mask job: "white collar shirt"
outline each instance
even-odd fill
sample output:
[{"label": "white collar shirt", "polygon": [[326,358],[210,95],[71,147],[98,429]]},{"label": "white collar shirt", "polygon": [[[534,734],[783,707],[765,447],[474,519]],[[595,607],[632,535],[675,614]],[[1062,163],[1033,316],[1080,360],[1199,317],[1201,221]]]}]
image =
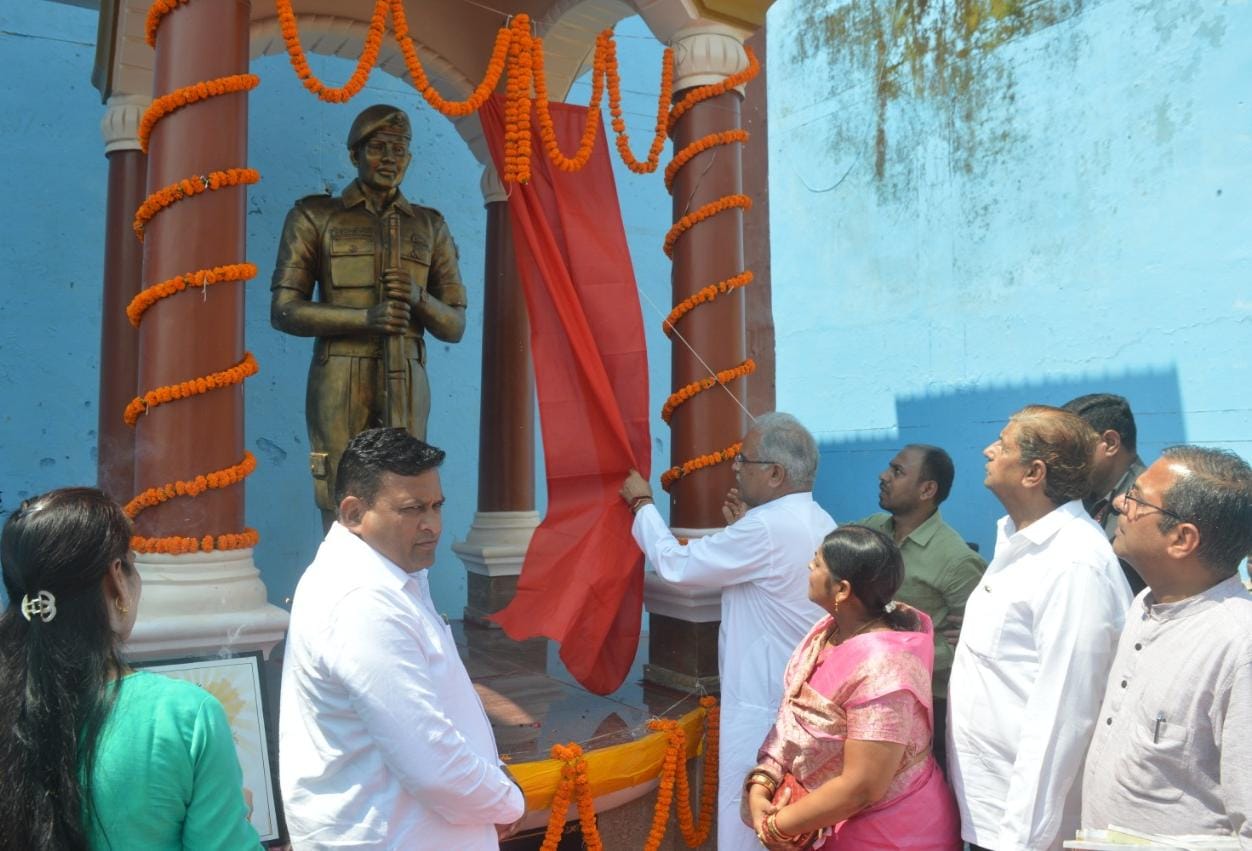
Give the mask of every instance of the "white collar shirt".
[{"label": "white collar shirt", "polygon": [[1080,809],[1080,776],[1117,641],[1132,595],[1104,532],[1075,500],[1059,507],[1019,532],[1009,517],[999,520],[994,558],[968,601],[949,686],[949,775],[961,813],[963,839],[999,851],[1056,849],[1078,829]]},{"label": "white collar shirt", "polygon": [[823,538],[836,527],[834,519],[814,501],[810,492],[790,494],[749,509],[744,516],[726,528],[682,544],[672,534],[654,505],[646,505],[637,512],[631,533],[660,578],[680,586],[721,590],[721,621],[719,631],[719,664],[722,706],[720,747],[718,839],[721,850],[760,848],[754,833],[739,821],[739,800],[744,776],[756,763],[756,754],[775,719],[781,699],[786,662],[799,643],[826,612],[808,599],[808,565]]},{"label": "white collar shirt", "polygon": [[297,586],[284,657],[279,727],[280,780],[287,821],[294,849],[386,848],[391,849],[498,849],[495,824],[509,824],[521,816],[525,805],[520,791],[501,767],[489,721],[460,658],[449,627],[433,606],[424,570],[411,576],[336,522]]}]

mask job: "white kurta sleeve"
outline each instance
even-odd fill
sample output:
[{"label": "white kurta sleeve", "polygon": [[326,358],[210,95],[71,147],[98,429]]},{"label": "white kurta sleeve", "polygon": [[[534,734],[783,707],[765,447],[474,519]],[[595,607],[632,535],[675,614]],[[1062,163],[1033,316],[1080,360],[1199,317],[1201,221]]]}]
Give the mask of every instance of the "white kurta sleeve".
[{"label": "white kurta sleeve", "polygon": [[433,682],[426,662],[430,653],[438,652],[420,626],[384,594],[366,590],[367,600],[355,600],[338,608],[330,665],[349,691],[351,702],[387,765],[407,790],[451,824],[510,824],[524,813],[524,801],[520,791],[495,760],[476,753],[457,729],[456,719],[449,717],[439,695],[450,685]]},{"label": "white kurta sleeve", "polygon": [[632,535],[658,574],[668,582],[689,587],[720,588],[745,582],[767,575],[771,571],[774,548],[768,527],[757,512],[751,512],[723,530],[682,544],[673,536],[655,506],[647,504],[637,512],[632,528]]},{"label": "white kurta sleeve", "polygon": [[1042,585],[1033,601],[1034,615],[1033,636],[1038,655],[1038,676],[1026,704],[1019,747],[1013,765],[997,847],[1008,849],[1046,849],[1057,841],[1067,797],[1076,778],[1080,777],[1127,606],[1127,589],[1118,589],[1092,565],[1074,562],[1056,566],[1056,580]]}]

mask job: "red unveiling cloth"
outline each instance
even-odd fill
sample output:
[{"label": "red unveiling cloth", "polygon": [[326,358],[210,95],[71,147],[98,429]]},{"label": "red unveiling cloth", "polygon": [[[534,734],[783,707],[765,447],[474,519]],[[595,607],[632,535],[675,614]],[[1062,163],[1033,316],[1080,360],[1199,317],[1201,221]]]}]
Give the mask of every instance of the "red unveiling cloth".
[{"label": "red unveiling cloth", "polygon": [[[530,320],[532,349],[546,464],[549,508],[529,547],[514,600],[494,618],[514,640],[544,635],[561,643],[561,660],[583,687],[604,695],[616,689],[628,673],[638,646],[642,605],[642,554],[630,536],[631,514],[617,493],[631,466],[647,477],[650,471],[647,363],[641,312],[602,123],[589,164],[575,174],[560,172],[546,159],[536,123],[530,183],[512,186],[509,204],[517,261]],[[561,149],[569,155],[576,151],[587,109],[555,103],[551,109]],[[497,170],[502,170],[504,147],[503,104],[498,94],[479,113]]]}]

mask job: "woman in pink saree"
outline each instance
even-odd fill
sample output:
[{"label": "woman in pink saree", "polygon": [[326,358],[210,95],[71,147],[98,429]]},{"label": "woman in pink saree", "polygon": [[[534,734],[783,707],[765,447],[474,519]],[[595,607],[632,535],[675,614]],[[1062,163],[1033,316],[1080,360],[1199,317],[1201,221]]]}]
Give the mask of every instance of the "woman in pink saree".
[{"label": "woman in pink saree", "polygon": [[953,851],[961,848],[959,817],[952,794],[931,753],[933,644],[931,620],[923,613],[891,601],[903,580],[904,570],[898,548],[889,537],[863,526],[843,526],[828,535],[810,565],[809,597],[831,613],[812,629],[788,662],[784,680],[784,698],[775,724],[759,751],[757,767],[745,778],[745,819],[768,849],[807,847],[838,851],[902,849],[909,851]]}]

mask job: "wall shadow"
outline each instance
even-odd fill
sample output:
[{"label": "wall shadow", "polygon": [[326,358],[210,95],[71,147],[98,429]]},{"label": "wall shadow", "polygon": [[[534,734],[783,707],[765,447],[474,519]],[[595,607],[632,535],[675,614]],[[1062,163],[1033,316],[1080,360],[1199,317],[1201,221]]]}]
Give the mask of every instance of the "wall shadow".
[{"label": "wall shadow", "polygon": [[853,522],[879,510],[877,503],[877,477],[894,454],[906,443],[931,443],[949,451],[957,468],[953,491],[942,507],[943,517],[990,560],[994,545],[996,520],[1004,513],[999,503],[983,485],[983,448],[992,441],[1012,413],[1030,403],[1059,405],[1079,395],[1098,392],[1118,393],[1129,400],[1137,422],[1139,454],[1150,464],[1164,447],[1186,441],[1181,396],[1175,367],[1055,378],[1025,383],[996,383],[932,394],[896,398],[896,428],[848,436],[824,436],[819,442],[821,461],[814,496],[841,523]]}]

